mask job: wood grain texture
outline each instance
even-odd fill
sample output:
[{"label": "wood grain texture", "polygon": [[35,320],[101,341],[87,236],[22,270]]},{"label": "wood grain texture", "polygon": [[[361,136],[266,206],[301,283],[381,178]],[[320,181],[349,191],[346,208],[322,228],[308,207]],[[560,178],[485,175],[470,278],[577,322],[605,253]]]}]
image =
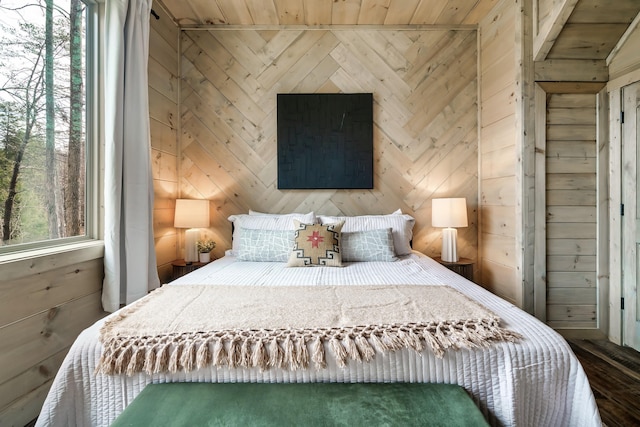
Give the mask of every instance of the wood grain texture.
[{"label": "wood grain texture", "polygon": [[[458,230],[461,256],[475,259],[477,242],[477,53],[476,32],[461,30],[314,30],[284,29],[268,32],[248,30],[185,31],[183,35],[180,188],[183,197],[206,198],[212,201],[212,227],[207,232],[219,239],[215,254],[219,257],[230,244],[230,225],[226,219],[229,215],[253,210],[276,213],[313,210],[317,213],[355,215],[388,213],[398,208],[416,217],[414,248],[436,257],[440,251],[440,231],[431,228],[431,197],[467,197],[470,227]],[[276,189],[276,93],[369,92],[374,93],[374,190],[332,190],[310,191]],[[370,8],[366,13],[378,14],[387,2],[366,2]],[[340,6],[348,10],[348,2]]]},{"label": "wood grain texture", "polygon": [[[31,275],[15,280],[0,280],[0,327],[4,327],[17,319],[21,319],[40,311],[46,310],[52,306],[62,304],[72,299],[101,291],[103,272],[103,260],[100,258],[51,270],[41,274]],[[25,296],[28,296],[29,304],[24,304]]]},{"label": "wood grain texture", "polygon": [[636,25],[629,34],[624,43],[619,48],[611,58],[608,58],[609,70],[611,79],[618,78],[632,71],[640,69],[640,25]]},{"label": "wood grain texture", "polygon": [[480,168],[479,173],[481,230],[479,238],[480,266],[480,284],[500,296],[518,305],[522,303],[522,286],[517,279],[516,234],[518,228],[516,212],[516,185],[517,162],[516,143],[518,128],[516,113],[516,104],[518,65],[516,57],[515,22],[518,8],[511,2],[501,1],[480,23],[480,94],[481,99],[480,122]]},{"label": "wood grain texture", "polygon": [[[640,10],[640,3],[634,0],[609,1],[605,0],[534,0],[534,7],[536,14],[534,18],[535,39],[534,43],[535,61],[543,61],[547,59],[580,59],[589,60],[598,59],[603,60],[613,53],[619,39],[625,32]],[[570,76],[563,76],[561,80],[568,80]]]},{"label": "wood grain texture", "polygon": [[460,25],[475,25],[495,6],[496,0],[328,0],[162,0],[162,4],[167,8],[178,24],[184,27],[210,25],[345,25],[362,24],[369,25],[380,24],[394,25],[401,24]]},{"label": "wood grain texture", "polygon": [[547,230],[546,211],[539,207],[546,206],[548,198],[548,192],[544,191],[546,184],[546,143],[545,132],[547,118],[546,93],[537,83],[534,90],[535,112],[535,149],[534,160],[535,164],[534,193],[534,265],[533,271],[534,277],[534,314],[541,321],[547,322],[547,278],[546,263],[547,243],[546,238]]},{"label": "wood grain texture", "polygon": [[[44,385],[48,389],[64,358],[68,352],[68,348],[64,348],[50,357],[33,366],[21,373],[0,385],[0,408],[12,407],[17,408],[16,401],[16,396],[20,396],[17,400],[22,400],[35,390]],[[42,404],[42,400],[35,403],[38,411]],[[7,412],[3,411],[3,421],[8,417]],[[23,423],[18,425],[25,425]]]},{"label": "wood grain texture", "polygon": [[597,209],[596,188],[597,184],[596,141],[596,94],[562,94],[548,93],[547,97],[546,120],[546,227],[547,311],[549,315],[548,319],[557,328],[596,328],[598,320],[595,282],[597,266]]},{"label": "wood grain texture", "polygon": [[[623,172],[622,161],[622,146],[623,142],[621,113],[622,109],[622,90],[618,88],[609,91],[609,112],[608,119],[610,126],[608,153],[608,193],[609,203],[607,216],[609,228],[608,248],[610,270],[609,275],[609,296],[607,302],[610,307],[619,307],[623,292],[622,285],[623,278],[622,271],[622,255],[623,236],[622,217],[619,213],[622,200],[622,176]],[[610,309],[609,314],[609,326],[608,335],[610,340],[618,344],[622,344],[622,311]]]},{"label": "wood grain texture", "polygon": [[535,63],[535,77],[536,81],[573,81],[606,82],[609,78],[609,70],[605,60],[583,59],[549,59],[545,61],[539,61]]},{"label": "wood grain texture", "polygon": [[0,383],[7,381],[43,360],[69,346],[83,329],[100,318],[103,314],[100,302],[100,291],[51,308],[6,326],[0,329],[0,336],[8,349],[0,355]]},{"label": "wood grain texture", "polygon": [[567,340],[584,369],[587,376],[599,410],[604,426],[627,426],[640,425],[640,366],[640,353],[628,347],[621,347],[603,339],[580,339],[575,338]]},{"label": "wood grain texture", "polygon": [[605,336],[609,331],[609,314],[610,310],[606,302],[610,295],[610,254],[609,250],[610,226],[607,218],[611,199],[609,191],[609,146],[610,142],[609,121],[610,108],[607,90],[603,88],[596,96],[597,131],[596,140],[598,153],[597,158],[597,185],[596,190],[598,215],[596,248],[597,262],[596,272],[598,292],[598,328]]},{"label": "wood grain texture", "polygon": [[[151,19],[148,74],[149,83],[152,174],[154,190],[154,233],[156,256],[161,284],[170,281],[170,262],[180,257],[178,253],[178,235],[173,223],[175,200],[178,196],[178,110],[179,88],[178,53],[179,29],[162,8],[155,8],[161,19]],[[202,3],[194,2],[194,10],[200,13],[202,9]],[[207,15],[209,19],[216,19],[212,16]]]},{"label": "wood grain texture", "polygon": [[533,54],[535,60],[538,61],[546,59],[547,55],[554,45],[562,30],[579,0],[537,0],[535,2],[537,11],[534,20],[536,21],[534,25],[535,31]]},{"label": "wood grain texture", "polygon": [[100,302],[103,273],[103,249],[101,245],[93,245],[82,249],[45,256],[29,258],[1,266],[4,278],[0,282],[0,338],[3,343],[3,349],[0,353],[0,419],[3,425],[24,425],[37,416],[53,378],[61,363],[64,355],[81,330],[85,328],[104,315]]},{"label": "wood grain texture", "polygon": [[561,34],[555,42],[547,56],[548,59],[564,58],[565,59],[606,59],[628,26],[628,23],[622,23],[618,24],[614,23],[598,23],[578,24],[568,23],[563,26]]}]

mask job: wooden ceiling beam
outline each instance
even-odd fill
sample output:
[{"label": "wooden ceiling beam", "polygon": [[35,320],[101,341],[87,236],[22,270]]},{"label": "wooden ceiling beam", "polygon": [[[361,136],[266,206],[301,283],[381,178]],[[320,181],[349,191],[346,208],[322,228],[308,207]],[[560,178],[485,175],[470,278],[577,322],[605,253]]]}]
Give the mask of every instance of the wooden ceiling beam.
[{"label": "wooden ceiling beam", "polygon": [[[551,16],[546,20],[544,24],[538,31],[534,38],[534,48],[533,53],[535,61],[541,61],[545,60],[555,41],[565,25],[579,0],[564,0],[556,4],[551,12]],[[537,1],[533,3],[538,4]]]},{"label": "wooden ceiling beam", "polygon": [[544,61],[538,61],[534,63],[534,70],[535,80],[539,82],[548,81],[596,82],[607,82],[609,77],[608,72],[608,66],[604,60],[584,60],[562,59],[551,59]]},{"label": "wooden ceiling beam", "polygon": [[606,86],[606,83],[602,82],[570,82],[539,82],[540,87],[548,94],[550,93],[569,94],[596,94]]}]

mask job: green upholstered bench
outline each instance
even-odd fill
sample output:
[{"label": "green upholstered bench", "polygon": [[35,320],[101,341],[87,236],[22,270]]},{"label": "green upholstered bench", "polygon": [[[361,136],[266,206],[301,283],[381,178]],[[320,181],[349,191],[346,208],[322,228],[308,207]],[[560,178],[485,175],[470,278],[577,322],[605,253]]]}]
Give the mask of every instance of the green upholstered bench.
[{"label": "green upholstered bench", "polygon": [[303,383],[289,384],[255,383],[167,383],[147,385],[111,426],[332,426],[475,426],[487,426],[485,419],[465,390],[459,386],[446,384],[386,383]]}]

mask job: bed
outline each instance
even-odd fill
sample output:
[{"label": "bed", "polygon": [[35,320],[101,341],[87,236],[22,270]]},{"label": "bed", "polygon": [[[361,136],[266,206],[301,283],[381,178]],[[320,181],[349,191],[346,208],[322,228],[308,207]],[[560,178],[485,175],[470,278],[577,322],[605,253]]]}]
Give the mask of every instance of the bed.
[{"label": "bed", "polygon": [[[271,288],[303,285],[309,287],[342,286],[346,287],[392,285],[423,287],[447,286],[463,294],[499,316],[502,326],[522,338],[515,341],[495,342],[486,347],[451,349],[439,357],[427,348],[421,351],[405,347],[377,354],[368,362],[350,360],[344,367],[332,357],[326,357],[326,366],[321,369],[311,365],[305,369],[211,366],[173,372],[114,374],[95,373],[104,351],[99,336],[102,326],[117,316],[117,312],[96,323],[81,333],[72,347],[54,381],[37,422],[41,426],[108,426],[148,383],[167,382],[419,382],[460,384],[467,391],[492,425],[521,426],[596,426],[601,424],[595,400],[584,371],[565,340],[553,330],[520,309],[442,266],[430,258],[409,248],[412,224],[410,218],[366,218],[364,229],[375,229],[390,222],[387,245],[394,251],[393,260],[372,260],[345,261],[340,268],[325,266],[292,268],[287,260],[274,261],[250,260],[258,252],[246,253],[241,250],[241,234],[247,232],[240,219],[256,220],[244,216],[235,219],[234,246],[224,257],[170,283],[168,287],[200,285],[232,287],[250,286]],[[266,218],[261,219],[274,226],[274,221],[289,224],[290,218]],[[352,221],[343,231],[343,235],[356,232]],[[332,223],[337,218],[312,218],[322,223]],[[267,232],[266,240],[278,240]],[[325,351],[328,355],[332,350],[327,343]],[[299,218],[309,222],[308,216]],[[259,241],[255,234],[251,241]],[[352,260],[362,255],[351,255]]]}]

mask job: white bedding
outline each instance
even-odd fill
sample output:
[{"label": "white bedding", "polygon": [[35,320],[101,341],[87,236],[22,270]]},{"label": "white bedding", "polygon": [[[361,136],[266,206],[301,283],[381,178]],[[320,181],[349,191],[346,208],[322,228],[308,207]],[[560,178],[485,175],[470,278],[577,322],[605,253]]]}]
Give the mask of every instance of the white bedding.
[{"label": "white bedding", "polygon": [[72,347],[55,379],[36,425],[41,426],[108,426],[147,384],[155,382],[191,381],[196,382],[426,382],[459,384],[468,391],[491,424],[513,426],[594,426],[601,425],[596,403],[583,370],[565,340],[554,331],[523,311],[454,273],[427,257],[414,253],[394,262],[373,262],[351,263],[342,268],[321,267],[303,268],[287,268],[284,263],[239,262],[229,255],[171,283],[171,284],[280,285],[447,284],[470,296],[500,316],[504,326],[523,335],[524,339],[518,343],[497,343],[487,349],[448,351],[441,360],[426,350],[419,354],[412,350],[402,350],[378,356],[370,363],[349,362],[346,368],[339,368],[331,358],[325,370],[310,369],[293,371],[274,369],[261,372],[257,369],[205,368],[187,373],[123,376],[94,375],[94,369],[101,353],[98,332],[104,320],[97,322],[81,334]]}]

